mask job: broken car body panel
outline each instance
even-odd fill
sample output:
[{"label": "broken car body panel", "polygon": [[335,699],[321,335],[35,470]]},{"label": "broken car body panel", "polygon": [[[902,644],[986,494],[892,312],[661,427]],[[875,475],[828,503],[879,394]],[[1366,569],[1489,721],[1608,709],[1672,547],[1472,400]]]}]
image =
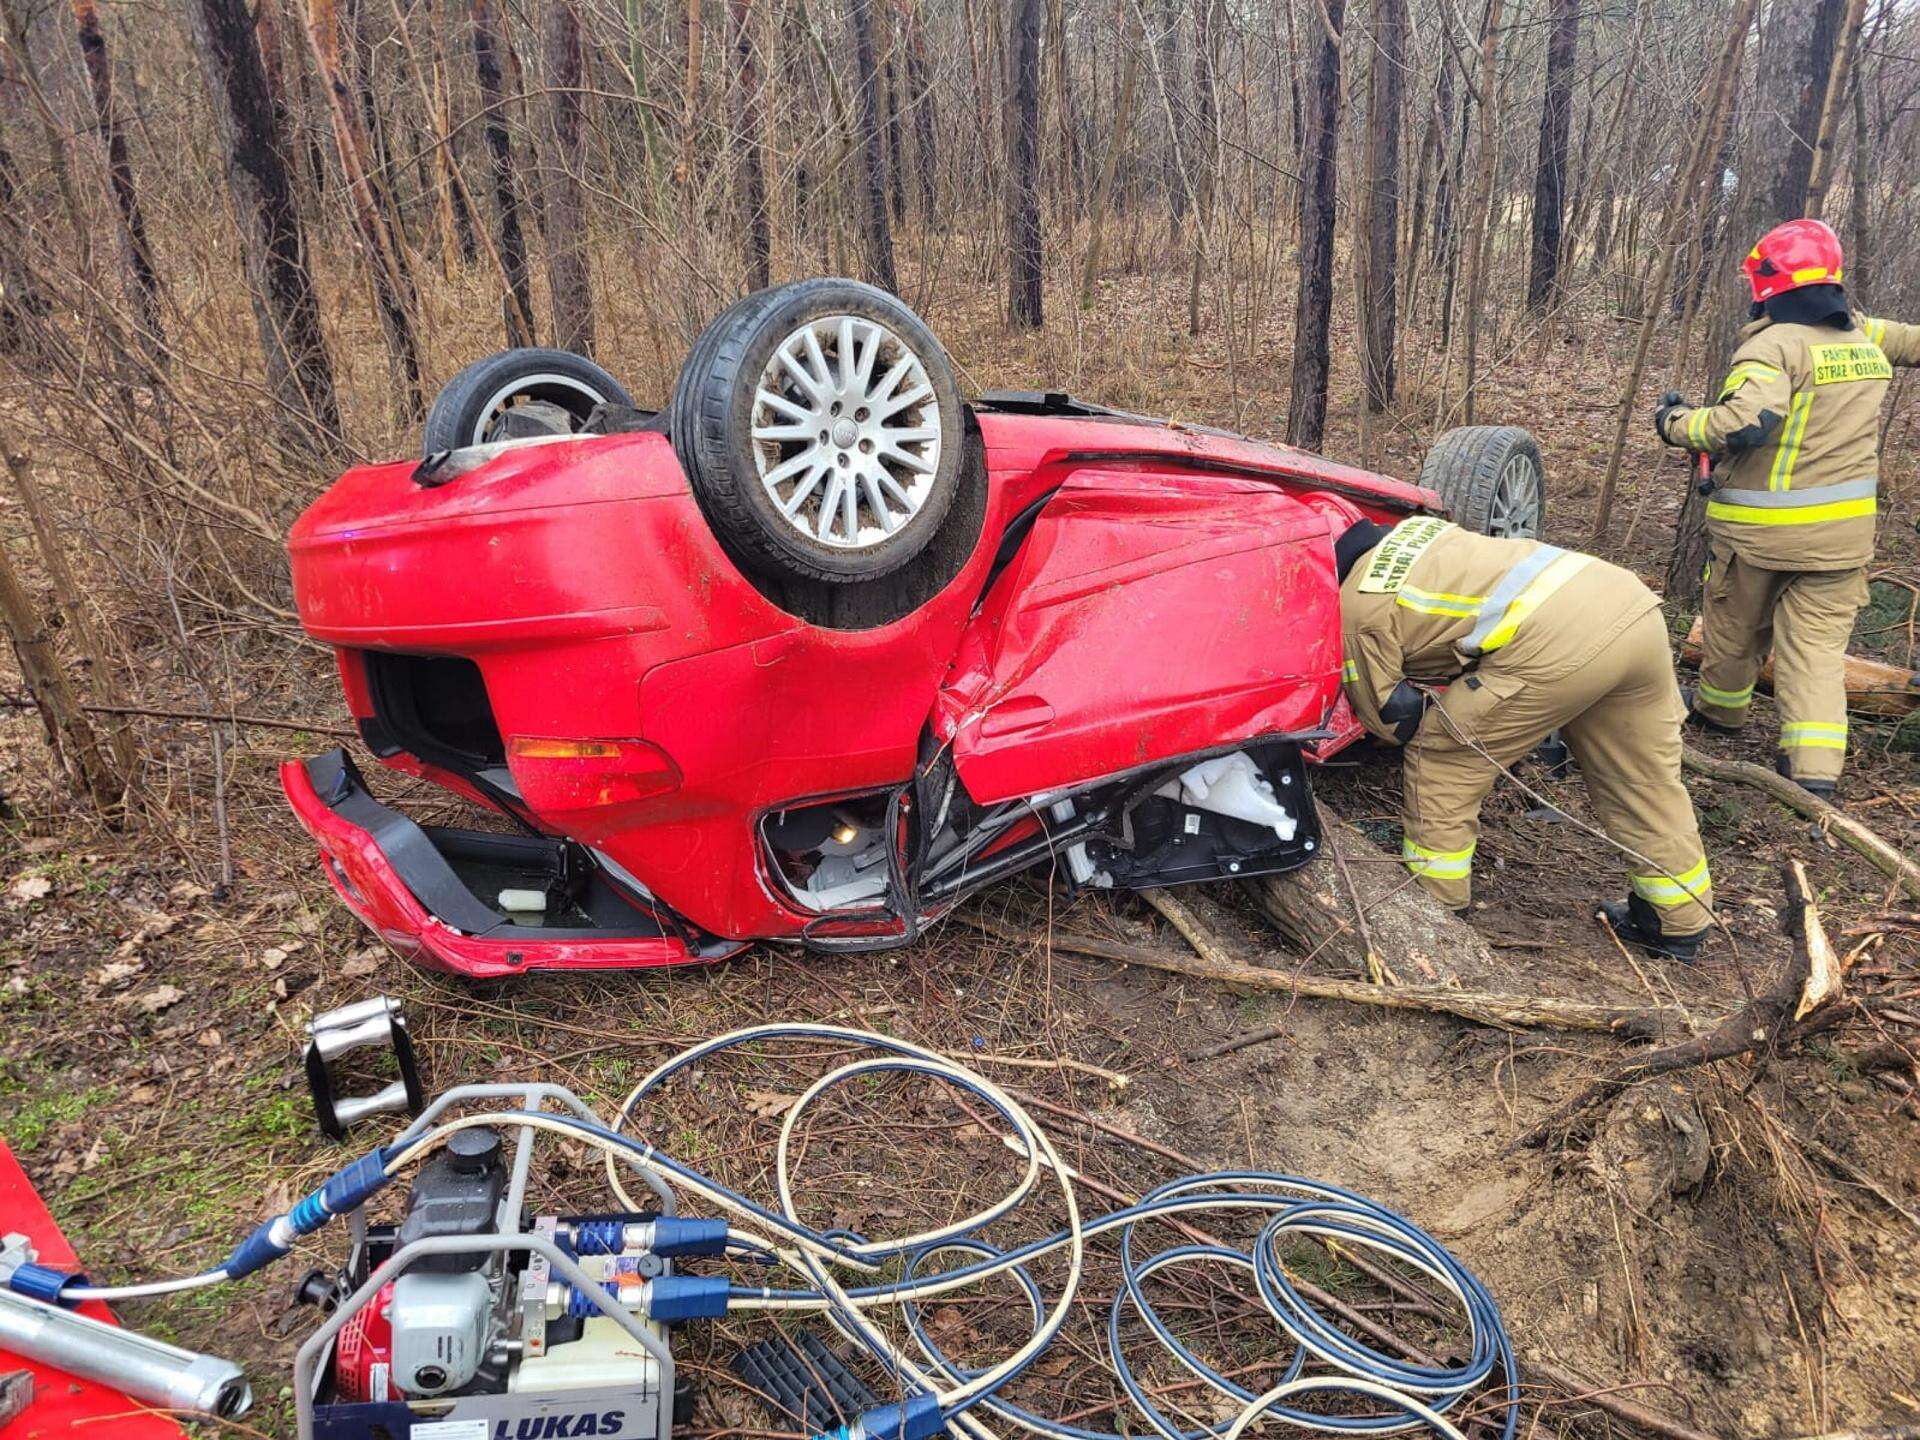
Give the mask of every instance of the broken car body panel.
[{"label": "broken car body panel", "polygon": [[[1433,493],[1293,450],[1127,418],[982,412],[976,418],[987,471],[981,532],[949,582],[903,617],[867,630],[828,628],[787,612],[741,572],[713,534],[665,434],[643,432],[508,448],[441,485],[418,485],[410,463],[352,469],[299,518],[290,540],[296,599],[307,631],[336,650],[349,706],[369,747],[387,766],[431,780],[581,852],[550,863],[553,904],[575,917],[615,892],[658,934],[595,936],[522,916],[460,925],[425,903],[373,834],[328,798],[353,787],[290,763],[282,782],[348,904],[389,943],[443,969],[494,974],[548,966],[669,963],[726,954],[746,940],[819,938],[824,915],[862,922],[886,911],[875,942],[899,941],[958,897],[954,881],[922,887],[904,838],[927,816],[928,756],[950,748],[960,805],[998,831],[967,852],[961,874],[1032,843],[1039,822],[1005,823],[991,808],[1271,737],[1321,737],[1320,757],[1357,734],[1338,694],[1339,633],[1327,520],[1304,496],[1330,489],[1384,519],[1440,505]],[[484,906],[501,867],[460,841],[449,865]],[[843,849],[809,830],[812,812],[856,833]]]}]

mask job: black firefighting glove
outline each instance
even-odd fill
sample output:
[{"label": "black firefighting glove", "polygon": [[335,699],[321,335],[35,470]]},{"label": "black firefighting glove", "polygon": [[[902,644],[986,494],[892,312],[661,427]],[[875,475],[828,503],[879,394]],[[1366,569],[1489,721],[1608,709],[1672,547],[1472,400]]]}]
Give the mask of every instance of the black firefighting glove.
[{"label": "black firefighting glove", "polygon": [[1673,443],[1667,435],[1666,426],[1667,417],[1674,410],[1682,407],[1687,403],[1679,392],[1671,390],[1663,394],[1655,411],[1654,422],[1657,436],[1664,443]]},{"label": "black firefighting glove", "polygon": [[1425,694],[1419,689],[1403,678],[1380,707],[1380,717],[1385,724],[1391,727],[1396,743],[1404,745],[1411,741],[1418,729],[1424,712]]}]

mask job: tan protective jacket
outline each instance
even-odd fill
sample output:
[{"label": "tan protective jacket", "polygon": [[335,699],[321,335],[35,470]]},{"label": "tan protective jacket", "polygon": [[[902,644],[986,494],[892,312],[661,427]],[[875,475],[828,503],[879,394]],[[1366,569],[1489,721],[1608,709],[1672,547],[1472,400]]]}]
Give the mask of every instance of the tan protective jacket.
[{"label": "tan protective jacket", "polygon": [[1658,606],[1658,599],[1630,572],[1596,558],[1533,541],[1482,536],[1427,516],[1403,521],[1350,571],[1341,588],[1346,694],[1367,730],[1391,742],[1394,728],[1383,721],[1379,710],[1402,678],[1444,685],[1498,652],[1501,668],[1522,672],[1534,683],[1549,684],[1586,662],[1634,620]]},{"label": "tan protective jacket", "polygon": [[1873,556],[1877,489],[1879,415],[1894,365],[1920,366],[1920,327],[1856,315],[1852,329],[1759,320],[1746,327],[1716,405],[1674,408],[1665,418],[1661,436],[1670,444],[1725,457],[1716,472],[1717,486],[1707,503],[1708,531],[1729,541],[1740,557],[1758,568],[1803,571],[1843,570],[1867,564]]}]

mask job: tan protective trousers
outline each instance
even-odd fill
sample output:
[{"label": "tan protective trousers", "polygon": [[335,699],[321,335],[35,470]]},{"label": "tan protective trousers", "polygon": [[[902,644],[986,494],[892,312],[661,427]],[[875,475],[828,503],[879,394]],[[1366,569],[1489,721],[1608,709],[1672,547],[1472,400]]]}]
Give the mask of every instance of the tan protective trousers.
[{"label": "tan protective trousers", "polygon": [[1703,625],[1704,654],[1693,705],[1714,724],[1737,728],[1747,724],[1756,675],[1770,648],[1774,659],[1774,692],[1781,723],[1780,744],[1793,779],[1833,782],[1843,773],[1847,738],[1845,656],[1856,614],[1869,596],[1865,567],[1834,571],[1765,570],[1742,560],[1728,542],[1714,539],[1704,592]]},{"label": "tan protective trousers", "polygon": [[1656,609],[1635,620],[1593,658],[1551,681],[1529,678],[1526,666],[1503,666],[1498,650],[1456,683],[1426,715],[1407,750],[1403,785],[1404,855],[1417,880],[1443,903],[1459,909],[1471,899],[1471,864],[1478,837],[1480,807],[1500,773],[1526,757],[1553,729],[1561,729],[1578,763],[1603,829],[1626,850],[1630,884],[1657,909],[1665,935],[1694,935],[1711,924],[1712,887],[1691,801],[1682,781],[1680,728],[1684,713],[1662,616]]}]

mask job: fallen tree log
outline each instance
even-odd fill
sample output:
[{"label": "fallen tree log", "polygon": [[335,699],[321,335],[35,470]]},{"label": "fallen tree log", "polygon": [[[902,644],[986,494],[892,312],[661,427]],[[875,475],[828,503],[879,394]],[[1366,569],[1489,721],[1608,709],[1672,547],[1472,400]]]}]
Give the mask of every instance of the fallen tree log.
[{"label": "fallen tree log", "polygon": [[1324,806],[1320,806],[1323,858],[1299,870],[1249,881],[1247,887],[1261,910],[1279,931],[1304,953],[1360,975],[1376,975],[1383,966],[1408,983],[1502,989],[1514,974],[1477,930],[1442,906],[1414,881],[1405,867]]},{"label": "fallen tree log", "polygon": [[1683,749],[1684,768],[1716,780],[1751,785],[1822,825],[1830,835],[1849,846],[1898,883],[1901,890],[1911,898],[1920,899],[1920,866],[1861,822],[1838,807],[1811,794],[1792,781],[1763,766],[1749,762],[1719,759],[1689,746]]},{"label": "fallen tree log", "polygon": [[[1920,709],[1920,674],[1901,666],[1849,654],[1845,658],[1845,684],[1848,710],[1855,713],[1899,718]],[[1697,617],[1681,645],[1680,657],[1683,662],[1697,667],[1703,655],[1702,622]],[[1760,667],[1757,683],[1762,690],[1771,693],[1774,679],[1773,661],[1770,654]]]},{"label": "fallen tree log", "polygon": [[1191,956],[1152,945],[1055,929],[1037,930],[974,910],[955,913],[959,922],[999,938],[1247,988],[1396,1009],[1439,1013],[1506,1030],[1547,1028],[1606,1033],[1639,1039],[1682,1031],[1685,1019],[1677,1010],[1438,986],[1395,986],[1282,971],[1239,961]]},{"label": "fallen tree log", "polygon": [[1790,1036],[1795,1025],[1842,993],[1841,969],[1821,922],[1803,866],[1795,860],[1784,869],[1787,907],[1782,926],[1793,941],[1793,952],[1763,989],[1754,993],[1747,1003],[1703,1034],[1639,1055],[1592,1083],[1514,1141],[1514,1148],[1543,1145],[1566,1137],[1584,1127],[1589,1112],[1630,1088],[1663,1074],[1749,1054],[1761,1048],[1776,1046]]}]

